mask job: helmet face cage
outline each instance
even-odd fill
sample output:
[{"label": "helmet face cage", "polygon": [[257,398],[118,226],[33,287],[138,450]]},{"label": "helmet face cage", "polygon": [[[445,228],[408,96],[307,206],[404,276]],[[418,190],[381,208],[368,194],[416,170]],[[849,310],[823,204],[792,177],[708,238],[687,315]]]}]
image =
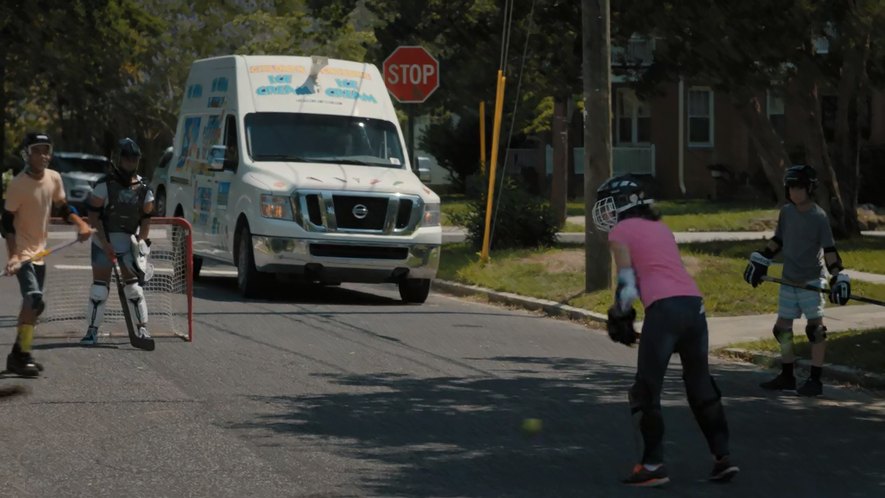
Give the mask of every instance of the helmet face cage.
[{"label": "helmet face cage", "polygon": [[598,199],[594,205],[592,211],[592,217],[594,225],[600,230],[604,232],[608,232],[618,223],[618,211],[613,197],[609,195],[603,198]]}]

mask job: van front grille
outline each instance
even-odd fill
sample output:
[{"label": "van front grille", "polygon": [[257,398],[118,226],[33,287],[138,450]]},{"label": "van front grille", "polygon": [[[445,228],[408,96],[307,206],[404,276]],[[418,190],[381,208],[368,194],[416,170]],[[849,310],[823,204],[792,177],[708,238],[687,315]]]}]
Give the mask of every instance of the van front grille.
[{"label": "van front grille", "polygon": [[381,194],[362,192],[316,191],[299,191],[294,196],[297,209],[297,219],[304,229],[311,232],[320,232],[355,233],[385,235],[408,235],[418,228],[425,204],[417,195]]}]

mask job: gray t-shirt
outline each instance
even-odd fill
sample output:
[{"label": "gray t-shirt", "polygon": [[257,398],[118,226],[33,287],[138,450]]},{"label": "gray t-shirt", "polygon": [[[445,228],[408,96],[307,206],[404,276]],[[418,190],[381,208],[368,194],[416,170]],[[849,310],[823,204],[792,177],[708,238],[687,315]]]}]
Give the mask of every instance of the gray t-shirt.
[{"label": "gray t-shirt", "polygon": [[833,247],[835,244],[827,214],[816,203],[807,211],[800,211],[793,203],[784,206],[780,212],[775,235],[782,243],[783,271],[783,278],[796,281],[805,282],[819,279],[825,276],[825,266],[823,258],[823,248]]}]

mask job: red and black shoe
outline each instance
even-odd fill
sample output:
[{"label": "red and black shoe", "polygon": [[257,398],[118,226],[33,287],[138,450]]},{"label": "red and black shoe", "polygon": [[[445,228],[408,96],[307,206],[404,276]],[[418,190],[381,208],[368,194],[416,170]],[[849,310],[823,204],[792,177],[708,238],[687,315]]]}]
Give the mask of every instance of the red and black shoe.
[{"label": "red and black shoe", "polygon": [[636,464],[633,468],[631,474],[622,481],[625,484],[636,487],[655,487],[663,485],[670,482],[665,466],[661,463],[653,470],[649,470],[644,464]]}]

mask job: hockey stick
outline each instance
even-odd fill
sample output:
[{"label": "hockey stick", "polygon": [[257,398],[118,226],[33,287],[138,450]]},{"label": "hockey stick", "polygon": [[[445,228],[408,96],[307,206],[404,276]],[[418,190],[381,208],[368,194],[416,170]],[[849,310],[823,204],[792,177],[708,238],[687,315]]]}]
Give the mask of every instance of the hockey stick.
[{"label": "hockey stick", "polygon": [[[146,338],[138,336],[135,326],[128,304],[128,300],[125,293],[124,285],[119,268],[119,259],[115,256],[111,262],[116,283],[122,310],[127,328],[129,339],[132,346],[142,350],[151,351],[155,350],[155,341],[151,338]],[[105,234],[110,244],[110,235],[105,224]]]},{"label": "hockey stick", "polygon": [[[811,285],[792,281],[766,275],[762,277],[762,280],[792,287],[818,292],[825,294],[829,294],[829,290]],[[885,306],[885,301],[875,299],[851,294],[848,299],[881,306]]]},{"label": "hockey stick", "polygon": [[26,263],[40,261],[52,254],[60,251],[80,241],[76,237],[75,239],[40,251],[33,256],[18,263],[14,268],[13,272],[7,272],[4,270],[3,276],[7,276],[12,275]]}]

